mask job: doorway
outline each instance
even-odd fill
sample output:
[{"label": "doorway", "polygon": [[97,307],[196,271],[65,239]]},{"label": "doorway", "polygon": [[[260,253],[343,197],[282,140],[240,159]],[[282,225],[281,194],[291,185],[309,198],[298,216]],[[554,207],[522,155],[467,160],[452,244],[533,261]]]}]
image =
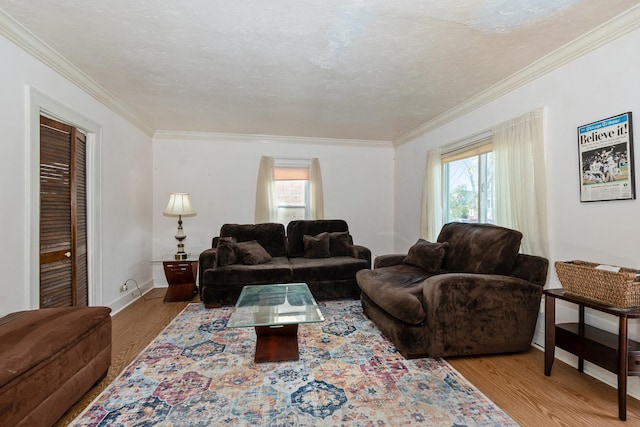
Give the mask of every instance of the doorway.
[{"label": "doorway", "polygon": [[27,233],[25,249],[25,258],[30,260],[26,266],[26,280],[28,287],[25,296],[25,305],[33,309],[40,308],[40,150],[40,120],[43,116],[82,130],[86,137],[86,205],[88,305],[93,306],[103,305],[103,270],[102,263],[103,253],[102,210],[101,206],[102,194],[102,165],[103,125],[64,105],[33,87],[29,87],[29,154],[26,209],[29,214],[27,221]]},{"label": "doorway", "polygon": [[75,127],[46,117],[40,116],[40,267],[40,308],[72,306],[85,306],[89,305],[87,259],[87,216],[86,135]]}]

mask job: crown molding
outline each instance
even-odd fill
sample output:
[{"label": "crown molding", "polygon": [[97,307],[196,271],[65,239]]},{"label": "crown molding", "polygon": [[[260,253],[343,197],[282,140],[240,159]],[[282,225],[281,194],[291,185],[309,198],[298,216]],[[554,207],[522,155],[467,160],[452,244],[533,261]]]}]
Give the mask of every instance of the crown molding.
[{"label": "crown molding", "polygon": [[55,50],[28,30],[13,18],[0,9],[0,34],[73,83],[103,104],[127,120],[151,137],[155,129],[144,120],[90,77],[84,73]]},{"label": "crown molding", "polygon": [[640,28],[640,4],[602,24],[591,31],[548,54],[528,66],[486,89],[453,108],[439,115],[433,119],[402,135],[393,141],[395,147],[399,146],[414,140],[482,106],[570,62],[605,45],[630,32]]},{"label": "crown molding", "polygon": [[250,134],[221,133],[207,132],[176,131],[163,130],[157,130],[153,136],[153,140],[201,140],[221,142],[257,142],[266,144],[273,143],[294,143],[298,145],[303,144],[343,145],[352,145],[360,147],[366,146],[373,147],[393,147],[392,141],[331,138],[309,137],[284,136],[276,135]]}]

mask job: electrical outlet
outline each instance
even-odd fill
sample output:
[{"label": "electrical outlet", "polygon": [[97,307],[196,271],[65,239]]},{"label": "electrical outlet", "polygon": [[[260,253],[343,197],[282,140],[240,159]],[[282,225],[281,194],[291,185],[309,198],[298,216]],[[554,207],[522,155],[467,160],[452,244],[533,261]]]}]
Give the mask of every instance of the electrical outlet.
[{"label": "electrical outlet", "polygon": [[126,283],[124,284],[120,287],[120,292],[123,293],[121,292],[126,292],[128,290],[128,286]]}]

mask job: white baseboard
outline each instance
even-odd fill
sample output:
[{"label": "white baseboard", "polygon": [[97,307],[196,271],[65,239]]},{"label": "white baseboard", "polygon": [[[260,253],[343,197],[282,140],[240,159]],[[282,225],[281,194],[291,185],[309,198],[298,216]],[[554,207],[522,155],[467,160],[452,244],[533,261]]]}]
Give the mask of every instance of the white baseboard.
[{"label": "white baseboard", "polygon": [[121,297],[112,302],[109,306],[112,310],[112,315],[114,315],[122,310],[137,300],[142,296],[154,288],[154,284],[153,280],[150,280],[140,285],[139,285],[123,294]]}]

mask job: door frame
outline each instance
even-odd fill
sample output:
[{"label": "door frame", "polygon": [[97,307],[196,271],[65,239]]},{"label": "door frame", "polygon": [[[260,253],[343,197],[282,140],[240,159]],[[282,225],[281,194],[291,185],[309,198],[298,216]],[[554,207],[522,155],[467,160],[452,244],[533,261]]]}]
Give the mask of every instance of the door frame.
[{"label": "door frame", "polygon": [[39,251],[40,221],[40,116],[42,115],[73,126],[85,132],[87,136],[86,148],[87,186],[87,240],[88,296],[90,306],[103,305],[102,294],[102,263],[101,196],[101,176],[102,126],[79,113],[63,105],[32,87],[27,86],[28,112],[27,135],[29,153],[26,168],[26,211],[30,213],[25,219],[26,241],[25,250],[26,280],[28,284],[26,305],[32,309],[39,308],[40,276],[40,255]]}]

